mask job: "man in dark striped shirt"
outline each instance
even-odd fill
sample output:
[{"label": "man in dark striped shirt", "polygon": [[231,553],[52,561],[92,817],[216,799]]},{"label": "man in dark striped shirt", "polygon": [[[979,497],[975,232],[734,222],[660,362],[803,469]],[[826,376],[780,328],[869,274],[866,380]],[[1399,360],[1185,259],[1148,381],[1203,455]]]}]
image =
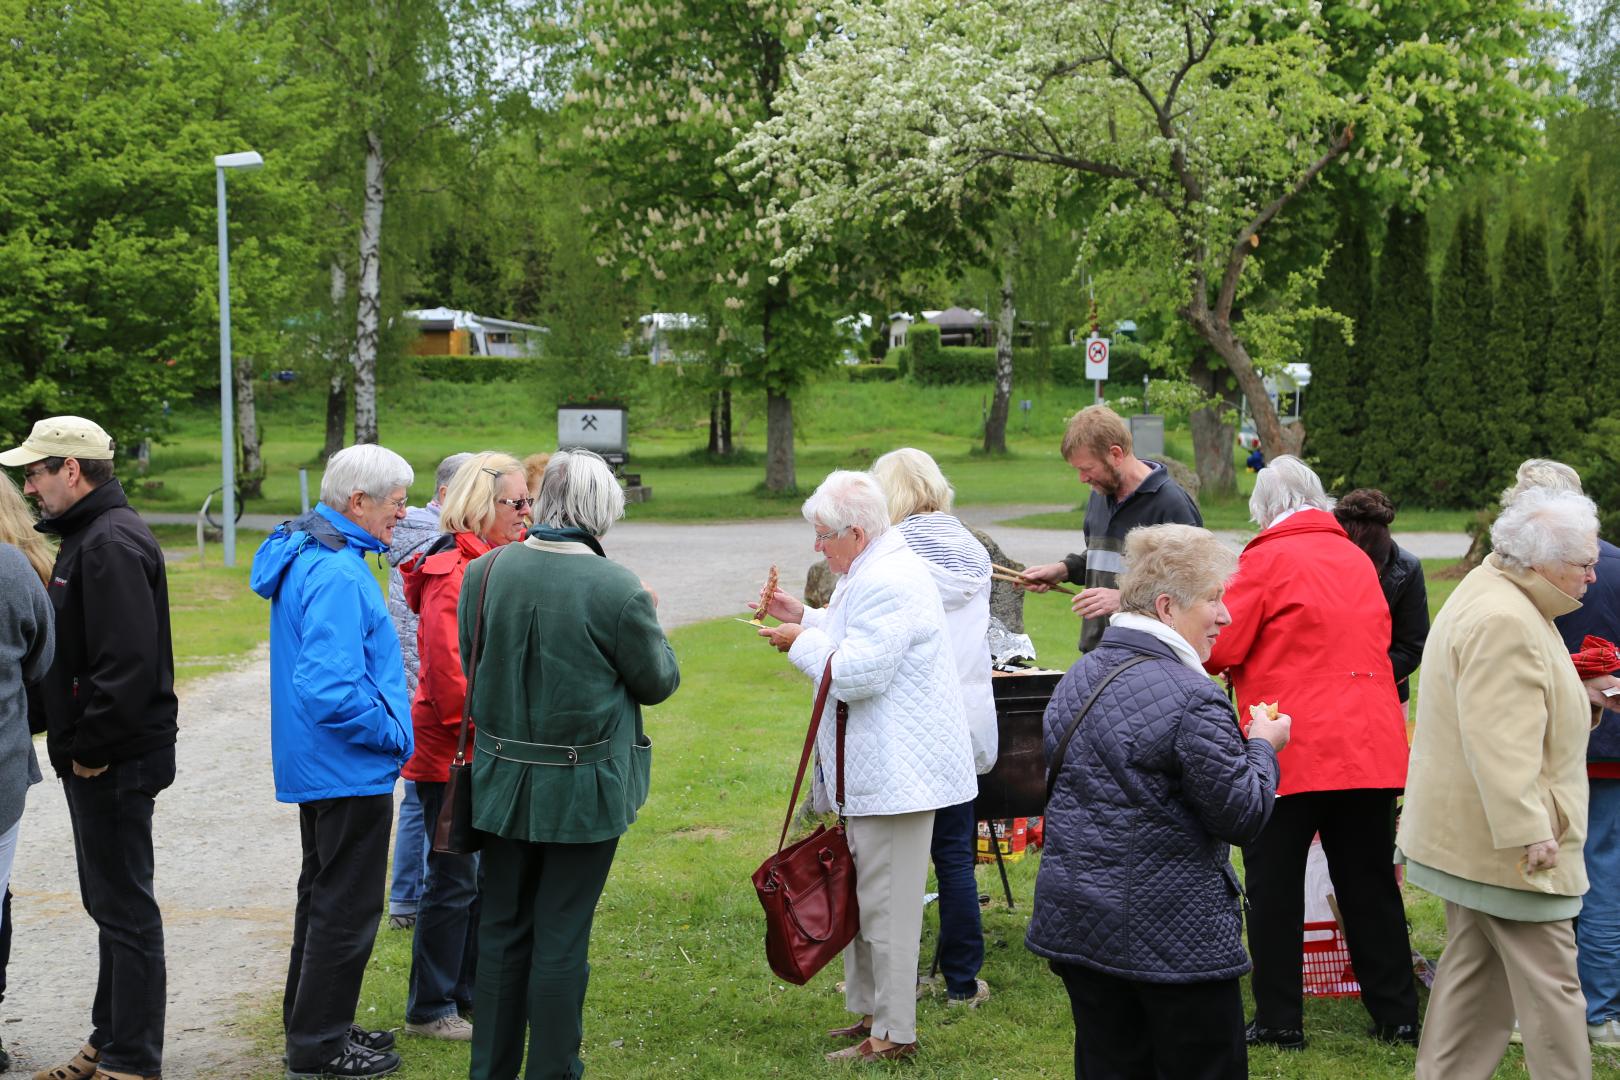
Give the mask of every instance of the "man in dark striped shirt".
[{"label": "man in dark striped shirt", "polygon": [[1063,456],[1092,491],[1084,516],[1085,553],[1066,555],[1062,561],[1028,568],[1022,575],[1031,582],[1030,591],[1045,592],[1054,584],[1071,583],[1084,586],[1070,606],[1083,620],[1079,649],[1086,653],[1096,646],[1119,604],[1118,578],[1122,570],[1125,534],[1139,526],[1175,523],[1203,526],[1202,518],[1196,502],[1171,476],[1163,464],[1134,456],[1129,428],[1122,418],[1106,405],[1094,405],[1081,410],[1070,421],[1060,448]]}]

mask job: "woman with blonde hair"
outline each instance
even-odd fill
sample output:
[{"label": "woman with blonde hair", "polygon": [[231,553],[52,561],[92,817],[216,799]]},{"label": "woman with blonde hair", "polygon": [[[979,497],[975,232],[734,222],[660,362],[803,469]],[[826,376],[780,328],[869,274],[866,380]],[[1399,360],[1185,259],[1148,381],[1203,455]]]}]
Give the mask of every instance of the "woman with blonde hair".
[{"label": "woman with blonde hair", "polygon": [[[881,455],[870,470],[887,500],[891,523],[926,566],[940,596],[974,754],[975,771],[981,776],[994,766],[999,748],[988,639],[991,563],[986,549],[950,511],[954,492],[932,456],[909,446]],[[989,998],[989,986],[979,975],[985,954],[975,869],[975,824],[973,798],[935,811],[930,849],[939,890],[939,968],[945,982],[948,1006],[977,1007]]]},{"label": "woman with blonde hair", "polygon": [[[402,777],[415,783],[429,837],[440,814],[461,722],[466,686],[458,643],[457,605],[467,564],[490,550],[523,539],[530,502],[523,464],[508,454],[488,451],[472,455],[457,469],[446,490],[439,518],[443,534],[402,567],[406,602],[418,616],[419,680],[411,707],[416,751],[402,769]],[[470,1041],[473,1029],[461,1012],[471,1010],[476,951],[478,856],[430,852],[415,925],[405,1027],[407,1033],[455,1041]]]},{"label": "woman with blonde hair", "polygon": [[48,586],[55,559],[55,552],[47,537],[35,530],[36,517],[19,490],[8,475],[0,473],[0,543],[9,544],[19,549],[43,584]]}]

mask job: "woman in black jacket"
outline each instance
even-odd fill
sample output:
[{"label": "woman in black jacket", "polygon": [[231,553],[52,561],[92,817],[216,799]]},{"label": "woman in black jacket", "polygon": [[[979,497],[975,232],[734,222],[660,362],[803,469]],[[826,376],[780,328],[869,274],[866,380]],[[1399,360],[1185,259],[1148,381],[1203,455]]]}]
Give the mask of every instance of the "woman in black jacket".
[{"label": "woman in black jacket", "polygon": [[1351,540],[1365,551],[1374,564],[1392,618],[1392,637],[1389,654],[1401,702],[1407,702],[1409,695],[1409,677],[1419,666],[1429,627],[1425,579],[1418,557],[1394,544],[1389,527],[1395,516],[1395,508],[1387,496],[1378,489],[1362,488],[1350,492],[1338,500],[1333,513]]}]

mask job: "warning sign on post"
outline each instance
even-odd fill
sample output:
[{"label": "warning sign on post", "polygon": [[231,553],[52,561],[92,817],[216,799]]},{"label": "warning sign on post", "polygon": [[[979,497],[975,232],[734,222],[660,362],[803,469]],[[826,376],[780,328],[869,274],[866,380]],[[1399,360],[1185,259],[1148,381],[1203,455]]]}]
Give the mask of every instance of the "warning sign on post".
[{"label": "warning sign on post", "polygon": [[1110,340],[1093,335],[1086,340],[1085,378],[1089,380],[1107,380],[1109,375]]}]

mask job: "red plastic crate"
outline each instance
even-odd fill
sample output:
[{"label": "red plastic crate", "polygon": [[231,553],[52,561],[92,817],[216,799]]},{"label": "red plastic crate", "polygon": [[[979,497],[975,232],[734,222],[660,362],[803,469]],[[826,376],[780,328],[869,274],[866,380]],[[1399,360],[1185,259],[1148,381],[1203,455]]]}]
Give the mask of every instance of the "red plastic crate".
[{"label": "red plastic crate", "polygon": [[1344,997],[1359,996],[1360,987],[1352,965],[1343,933],[1335,922],[1307,922],[1302,926],[1306,936],[1303,945],[1303,990],[1305,994],[1324,997]]}]

